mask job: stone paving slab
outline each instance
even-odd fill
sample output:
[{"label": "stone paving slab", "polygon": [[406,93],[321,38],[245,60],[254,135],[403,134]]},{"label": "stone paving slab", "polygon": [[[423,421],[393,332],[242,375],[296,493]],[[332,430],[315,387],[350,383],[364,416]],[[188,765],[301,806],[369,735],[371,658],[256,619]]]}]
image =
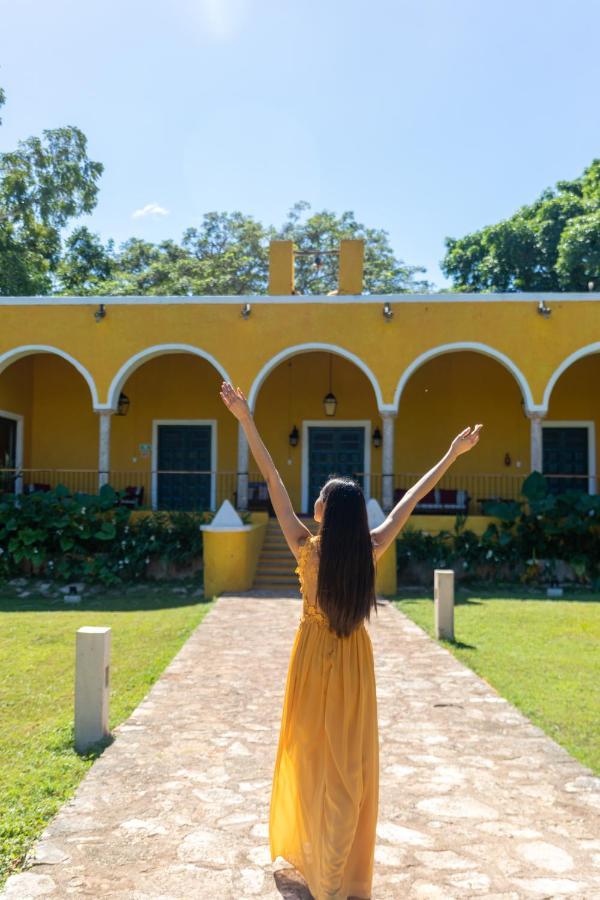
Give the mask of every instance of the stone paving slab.
[{"label": "stone paving slab", "polygon": [[[270,863],[268,837],[270,792],[290,650],[301,611],[300,600],[263,595],[222,596],[127,721],[114,729],[116,739],[93,765],[75,793],[51,821],[31,853],[27,870],[10,877],[1,896],[12,899],[81,897],[121,900],[254,900],[311,900],[299,874],[281,860]],[[380,605],[369,628],[374,647],[380,729],[380,803],[373,900],[479,898],[499,900],[566,897],[593,900],[600,898],[600,781],[492,689],[391,605]]]}]

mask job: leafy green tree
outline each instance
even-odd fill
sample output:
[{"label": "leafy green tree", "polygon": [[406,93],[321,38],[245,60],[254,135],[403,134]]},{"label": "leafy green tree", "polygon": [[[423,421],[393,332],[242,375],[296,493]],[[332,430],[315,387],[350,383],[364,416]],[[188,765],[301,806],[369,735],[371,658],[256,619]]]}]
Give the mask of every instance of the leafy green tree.
[{"label": "leafy green tree", "polygon": [[[0,295],[17,295],[51,292],[53,274],[59,262],[61,253],[61,232],[70,220],[93,210],[97,200],[98,182],[103,170],[102,164],[89,159],[87,155],[87,139],[76,126],[44,130],[42,138],[32,137],[18,143],[16,150],[0,154],[0,246],[8,256],[0,265]],[[4,101],[3,91],[0,95],[0,106]]]},{"label": "leafy green tree", "polygon": [[447,253],[442,263],[443,274],[453,279],[453,289],[460,291],[586,291],[591,280],[598,287],[600,280],[600,159],[595,159],[577,180],[558,182],[555,189],[548,189],[531,205],[522,207],[510,218],[458,239],[446,238]]},{"label": "leafy green tree", "polygon": [[[275,235],[279,239],[293,240],[298,250],[306,252],[311,250],[336,251],[342,239],[365,239],[364,292],[368,294],[381,294],[430,289],[429,282],[415,280],[415,274],[426,271],[423,267],[409,266],[396,258],[389,242],[388,233],[381,229],[368,228],[356,221],[353,212],[347,211],[337,218],[333,212],[324,211],[310,215],[303,221],[302,215],[312,207],[306,201],[300,201],[293,206],[283,226]],[[324,254],[321,258],[321,265],[315,268],[315,255],[298,256],[295,268],[296,291],[301,294],[327,293],[338,288],[338,257],[334,254]]]},{"label": "leafy green tree", "polygon": [[113,274],[114,264],[113,241],[104,246],[98,235],[91,233],[87,227],[83,226],[74,230],[64,241],[64,251],[56,269],[57,286],[62,294],[81,296],[98,293],[111,278]]},{"label": "leafy green tree", "polygon": [[[299,251],[337,251],[341,238],[365,238],[365,292],[384,293],[430,288],[426,281],[414,281],[414,274],[424,270],[403,264],[394,257],[386,231],[366,228],[355,221],[353,213],[347,212],[338,218],[331,212],[316,213],[301,222],[302,214],[311,207],[306,203],[298,203],[291,209],[283,226],[277,230],[239,212],[227,213],[210,212],[204,215],[200,226],[186,229],[180,243],[170,240],[154,244],[135,238],[125,242],[117,253],[86,230],[80,230],[74,239],[67,241],[67,250],[58,270],[58,292],[127,295],[262,295],[268,290],[268,251],[270,239],[292,239]],[[323,266],[315,267],[315,253],[296,259],[296,290],[301,294],[326,293],[338,288],[338,255],[322,253]]]}]

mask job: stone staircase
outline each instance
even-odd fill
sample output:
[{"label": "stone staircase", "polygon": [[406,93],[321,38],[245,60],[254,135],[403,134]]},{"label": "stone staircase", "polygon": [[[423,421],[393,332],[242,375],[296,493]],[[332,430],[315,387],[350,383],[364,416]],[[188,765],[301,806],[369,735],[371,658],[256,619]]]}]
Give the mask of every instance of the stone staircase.
[{"label": "stone staircase", "polygon": [[[253,588],[263,590],[299,590],[298,576],[294,573],[297,563],[290,549],[276,518],[270,518],[268,524],[264,542],[258,562],[254,581]],[[317,533],[319,527],[313,518],[303,517],[302,521],[313,534]]]}]

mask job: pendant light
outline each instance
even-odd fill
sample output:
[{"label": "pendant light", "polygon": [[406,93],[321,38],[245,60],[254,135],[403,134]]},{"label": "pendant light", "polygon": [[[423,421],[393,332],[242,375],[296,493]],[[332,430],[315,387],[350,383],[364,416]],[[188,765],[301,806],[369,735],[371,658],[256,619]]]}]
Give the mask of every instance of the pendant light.
[{"label": "pendant light", "polygon": [[335,414],[337,404],[337,400],[335,396],[332,392],[331,376],[332,362],[332,354],[329,354],[329,392],[323,399],[324,408],[326,416],[334,416]]}]

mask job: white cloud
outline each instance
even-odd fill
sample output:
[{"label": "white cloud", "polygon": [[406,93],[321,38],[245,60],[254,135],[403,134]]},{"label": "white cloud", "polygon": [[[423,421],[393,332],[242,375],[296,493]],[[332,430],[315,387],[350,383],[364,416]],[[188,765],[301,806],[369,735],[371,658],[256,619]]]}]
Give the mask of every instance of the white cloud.
[{"label": "white cloud", "polygon": [[150,216],[166,216],[170,212],[156,203],[150,203],[142,208],[135,210],[132,214],[132,218],[135,219]]}]

